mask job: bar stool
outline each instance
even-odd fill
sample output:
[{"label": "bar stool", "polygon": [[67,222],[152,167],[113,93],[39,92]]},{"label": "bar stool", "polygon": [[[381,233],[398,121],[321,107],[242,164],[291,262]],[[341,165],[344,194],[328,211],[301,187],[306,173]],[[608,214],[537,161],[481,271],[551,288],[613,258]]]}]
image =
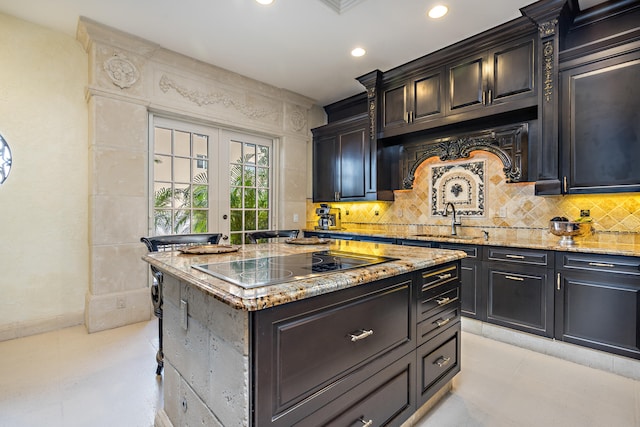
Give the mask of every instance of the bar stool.
[{"label": "bar stool", "polygon": [[254,244],[263,239],[265,240],[277,238],[282,238],[286,237],[291,238],[295,238],[299,235],[299,230],[270,230],[268,231],[259,231],[251,233],[247,233],[250,243]]},{"label": "bar stool", "polygon": [[[200,233],[198,234],[191,234],[169,235],[147,237],[143,237],[139,240],[145,244],[150,252],[170,251],[186,245],[218,244],[222,236],[222,233]],[[156,375],[160,375],[163,368],[163,346],[162,329],[163,299],[162,295],[163,283],[163,273],[150,264],[151,271],[153,276],[153,283],[151,287],[151,297],[154,308],[154,315],[158,317],[159,339],[159,348],[156,357],[157,364]]]}]

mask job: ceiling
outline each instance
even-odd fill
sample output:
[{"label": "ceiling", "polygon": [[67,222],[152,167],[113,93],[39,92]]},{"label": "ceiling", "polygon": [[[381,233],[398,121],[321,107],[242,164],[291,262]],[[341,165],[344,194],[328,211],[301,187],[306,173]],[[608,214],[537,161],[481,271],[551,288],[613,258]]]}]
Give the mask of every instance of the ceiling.
[{"label": "ceiling", "polygon": [[[30,21],[75,37],[78,18],[82,16],[156,43],[165,48],[311,98],[322,106],[364,91],[355,78],[376,69],[385,71],[520,16],[519,8],[531,4],[535,0],[444,0],[450,10],[444,18],[432,21],[425,13],[437,0],[275,0],[271,6],[262,6],[254,0],[99,0],[0,0],[0,12]],[[365,57],[353,58],[349,53],[357,45],[367,50]],[[583,9],[603,0],[580,0]]]}]

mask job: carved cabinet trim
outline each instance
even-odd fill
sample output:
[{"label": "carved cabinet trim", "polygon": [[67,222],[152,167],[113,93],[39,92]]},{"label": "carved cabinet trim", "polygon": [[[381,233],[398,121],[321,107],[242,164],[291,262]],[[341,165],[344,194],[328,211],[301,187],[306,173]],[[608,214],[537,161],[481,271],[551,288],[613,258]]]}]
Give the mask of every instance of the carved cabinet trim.
[{"label": "carved cabinet trim", "polygon": [[480,150],[492,153],[500,159],[503,165],[503,169],[507,182],[518,182],[527,180],[527,173],[526,169],[527,161],[528,123],[522,123],[511,126],[491,129],[473,133],[432,140],[415,144],[405,145],[402,159],[403,189],[412,189],[417,168],[426,160],[435,156],[444,161],[469,158],[472,151]]}]

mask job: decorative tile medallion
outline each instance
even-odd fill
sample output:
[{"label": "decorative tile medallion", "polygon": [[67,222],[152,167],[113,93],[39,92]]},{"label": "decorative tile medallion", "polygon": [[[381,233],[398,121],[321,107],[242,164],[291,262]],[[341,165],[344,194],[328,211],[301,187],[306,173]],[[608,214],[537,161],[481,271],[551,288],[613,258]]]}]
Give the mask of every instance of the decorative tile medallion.
[{"label": "decorative tile medallion", "polygon": [[430,167],[430,174],[431,216],[443,216],[446,204],[450,202],[455,206],[458,215],[473,217],[485,217],[485,160],[468,162],[434,165]]}]

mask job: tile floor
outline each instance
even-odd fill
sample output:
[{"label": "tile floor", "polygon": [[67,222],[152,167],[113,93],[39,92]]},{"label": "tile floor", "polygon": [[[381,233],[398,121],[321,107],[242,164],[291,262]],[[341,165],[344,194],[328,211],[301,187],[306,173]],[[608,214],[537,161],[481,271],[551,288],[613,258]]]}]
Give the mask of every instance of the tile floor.
[{"label": "tile floor", "polygon": [[[157,345],[155,320],[88,335],[82,326],[0,343],[0,427],[77,427],[91,426],[150,427],[162,399],[161,383],[155,375],[154,357]],[[419,427],[504,427],[508,426],[581,427],[640,427],[640,382],[492,340],[463,331],[462,354],[462,373],[457,376],[452,392],[418,423]]]}]

